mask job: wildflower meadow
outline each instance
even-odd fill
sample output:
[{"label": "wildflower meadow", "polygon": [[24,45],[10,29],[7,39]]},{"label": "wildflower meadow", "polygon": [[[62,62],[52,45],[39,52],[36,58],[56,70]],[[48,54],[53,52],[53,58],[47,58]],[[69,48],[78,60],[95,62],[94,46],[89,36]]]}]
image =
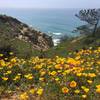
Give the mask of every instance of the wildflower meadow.
[{"label": "wildflower meadow", "polygon": [[[94,49],[90,48],[86,50],[81,49],[80,51],[74,52],[70,52],[66,58],[57,56],[54,58],[45,58],[33,57],[29,59],[20,59],[14,56],[13,52],[10,52],[11,57],[7,58],[3,58],[3,54],[0,54],[0,98],[8,97],[11,98],[14,96],[17,99],[12,99],[15,100],[63,100],[84,100],[82,99],[89,100],[99,100],[100,98],[100,47],[96,48],[98,49]],[[5,99],[0,99],[3,100]]]}]

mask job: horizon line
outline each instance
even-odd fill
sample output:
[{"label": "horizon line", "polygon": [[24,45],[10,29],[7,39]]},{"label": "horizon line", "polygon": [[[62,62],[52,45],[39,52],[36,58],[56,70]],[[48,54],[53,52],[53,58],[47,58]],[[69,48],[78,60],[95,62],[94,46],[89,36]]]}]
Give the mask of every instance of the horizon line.
[{"label": "horizon line", "polygon": [[99,9],[100,7],[87,7],[85,8],[86,7],[78,8],[39,8],[35,7],[37,8],[27,7],[0,7],[0,9]]}]

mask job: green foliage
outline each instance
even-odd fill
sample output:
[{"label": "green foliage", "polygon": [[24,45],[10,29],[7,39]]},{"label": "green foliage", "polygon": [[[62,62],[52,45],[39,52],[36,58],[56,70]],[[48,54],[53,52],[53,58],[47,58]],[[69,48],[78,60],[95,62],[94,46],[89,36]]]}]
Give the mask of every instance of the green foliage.
[{"label": "green foliage", "polygon": [[[97,32],[96,32],[99,25],[100,17],[100,9],[82,9],[84,10],[80,10],[78,14],[76,14],[76,17],[80,18],[79,19],[88,23],[88,25],[83,25],[81,29],[81,30],[86,31],[87,31],[88,35],[89,33],[89,32],[91,29],[88,28],[91,28],[92,25],[92,30],[91,35],[92,33],[93,38],[95,36]],[[86,34],[86,32],[81,32],[84,33]],[[85,27],[84,28],[84,26],[85,26]],[[79,28],[79,30],[80,30],[80,29]]]},{"label": "green foliage", "polygon": [[95,37],[94,38],[91,34],[89,35],[81,35],[77,37],[75,37],[68,39],[68,38],[63,41],[55,47],[54,47],[47,51],[46,56],[47,54],[47,57],[61,56],[64,57],[68,55],[70,51],[76,51],[76,52],[81,49],[85,49],[89,47],[91,47],[95,48],[99,46],[100,46],[100,36],[99,32],[100,32],[98,28],[98,34],[97,32]]},{"label": "green foliage", "polygon": [[15,55],[21,58],[30,58],[32,56],[36,56],[40,55],[40,52],[36,50],[33,50],[32,46],[33,45],[27,42],[21,41],[23,40],[9,38],[5,37],[0,37],[0,53],[3,53],[1,52],[6,53],[11,51],[14,52]]}]

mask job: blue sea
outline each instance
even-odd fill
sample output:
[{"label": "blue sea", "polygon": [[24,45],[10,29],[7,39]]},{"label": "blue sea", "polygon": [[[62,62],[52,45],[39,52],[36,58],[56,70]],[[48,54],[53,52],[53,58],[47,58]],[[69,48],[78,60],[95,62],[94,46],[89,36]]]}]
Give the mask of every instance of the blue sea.
[{"label": "blue sea", "polygon": [[70,36],[76,36],[80,33],[75,33],[72,31],[76,29],[76,27],[77,27],[84,24],[84,22],[80,21],[76,16],[75,18],[75,14],[79,12],[80,9],[0,9],[0,14],[6,14],[6,15],[14,17],[18,19],[22,22],[23,22],[36,29],[46,33],[47,34],[51,35],[55,40],[53,41],[57,42],[61,36],[67,35]]}]

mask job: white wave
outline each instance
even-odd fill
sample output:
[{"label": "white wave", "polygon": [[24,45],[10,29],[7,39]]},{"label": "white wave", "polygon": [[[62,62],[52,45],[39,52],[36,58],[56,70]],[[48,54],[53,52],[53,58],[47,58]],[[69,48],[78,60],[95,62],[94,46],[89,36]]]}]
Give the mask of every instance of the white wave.
[{"label": "white wave", "polygon": [[63,33],[52,33],[55,35],[61,35]]},{"label": "white wave", "polygon": [[54,46],[56,46],[60,43],[60,39],[54,39],[53,38]]}]

